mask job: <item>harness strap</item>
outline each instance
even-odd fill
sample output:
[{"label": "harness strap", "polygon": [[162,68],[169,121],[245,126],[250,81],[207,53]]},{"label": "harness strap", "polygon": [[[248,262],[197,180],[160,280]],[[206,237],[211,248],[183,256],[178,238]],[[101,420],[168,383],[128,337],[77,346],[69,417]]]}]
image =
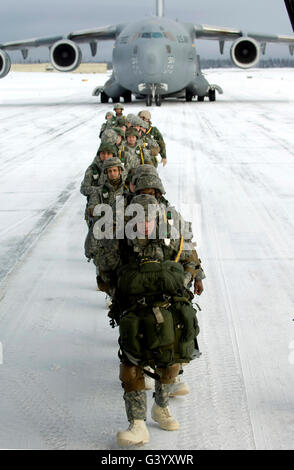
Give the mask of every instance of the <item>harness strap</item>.
[{"label": "harness strap", "polygon": [[139,146],[141,157],[141,163],[144,164],[145,162],[144,161],[144,157],[142,148],[139,144]]},{"label": "harness strap", "polygon": [[183,249],[183,242],[184,240],[182,235],[180,241],[180,246],[179,250],[175,259],[175,262],[178,262]]}]

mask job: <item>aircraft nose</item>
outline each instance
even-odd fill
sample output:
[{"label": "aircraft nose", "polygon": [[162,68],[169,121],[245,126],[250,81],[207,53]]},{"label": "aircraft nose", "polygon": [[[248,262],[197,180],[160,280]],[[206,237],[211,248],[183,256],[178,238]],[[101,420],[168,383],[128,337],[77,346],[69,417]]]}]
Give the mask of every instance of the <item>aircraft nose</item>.
[{"label": "aircraft nose", "polygon": [[154,49],[146,51],[142,51],[141,60],[140,59],[141,65],[141,69],[144,71],[142,72],[148,76],[151,76],[160,73],[160,72],[162,68],[162,61],[161,52],[158,50]]}]

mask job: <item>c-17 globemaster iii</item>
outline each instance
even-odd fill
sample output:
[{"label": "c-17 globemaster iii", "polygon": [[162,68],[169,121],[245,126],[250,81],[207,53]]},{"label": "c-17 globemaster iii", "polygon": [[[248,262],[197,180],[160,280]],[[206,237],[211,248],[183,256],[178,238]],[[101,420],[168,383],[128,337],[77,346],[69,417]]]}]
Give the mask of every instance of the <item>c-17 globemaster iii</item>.
[{"label": "c-17 globemaster iii", "polygon": [[[219,41],[220,53],[223,53],[225,41],[233,41],[230,52],[232,62],[238,67],[246,69],[256,65],[260,57],[260,52],[264,53],[267,42],[285,43],[293,56],[294,47],[294,36],[262,34],[246,32],[236,29],[180,22],[164,17],[164,0],[156,0],[156,16],[124,24],[111,25],[90,30],[72,32],[64,36],[46,37],[0,44],[0,78],[6,76],[10,69],[11,63],[7,50],[21,50],[24,60],[27,56],[29,48],[47,46],[50,50],[50,61],[56,70],[64,72],[75,70],[81,62],[82,54],[78,43],[89,43],[92,55],[95,56],[97,51],[97,41],[115,40],[112,57],[113,73],[103,87],[97,87],[93,92],[94,96],[100,94],[102,103],[107,103],[111,97],[113,102],[119,102],[121,97],[127,102],[131,101],[132,95],[146,100],[146,105],[150,106],[154,100],[159,107],[164,97],[176,97],[191,101],[194,96],[201,102],[206,96],[211,101],[215,101],[216,91],[222,94],[222,89],[217,85],[209,84],[201,71],[199,57],[196,52],[194,40],[206,39]],[[284,0],[291,20],[293,8],[293,0]]]}]

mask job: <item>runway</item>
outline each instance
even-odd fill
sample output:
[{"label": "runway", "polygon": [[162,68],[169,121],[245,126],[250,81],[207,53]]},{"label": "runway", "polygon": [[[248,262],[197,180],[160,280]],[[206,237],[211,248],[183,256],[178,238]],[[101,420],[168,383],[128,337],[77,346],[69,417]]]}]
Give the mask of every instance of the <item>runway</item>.
[{"label": "runway", "polygon": [[[151,107],[152,121],[161,131],[167,144],[168,165],[159,169],[169,201],[181,210],[193,223],[193,231],[206,276],[204,294],[197,300],[202,309],[198,316],[201,330],[199,340],[202,356],[185,368],[184,378],[192,389],[188,396],[171,400],[170,408],[180,423],[180,431],[169,433],[162,430],[150,418],[152,394],[148,396],[148,425],[150,432],[150,442],[145,449],[293,449],[294,397],[294,289],[294,138],[293,129],[294,109],[293,70],[289,69],[206,70],[208,80],[221,86],[225,92],[214,103],[164,101],[162,107]],[[106,112],[112,105],[102,105],[91,94],[93,89],[105,81],[105,75],[50,74],[40,73],[30,74],[11,72],[0,84],[0,194],[0,340],[3,350],[3,362],[0,366],[0,448],[39,449],[117,449],[115,433],[127,427],[118,372],[117,343],[118,330],[109,327],[104,295],[96,290],[94,266],[86,261],[83,252],[86,225],[83,219],[85,199],[78,191],[84,172],[93,159],[99,144],[98,134]],[[146,104],[135,101],[125,107],[125,114],[138,112]]]}]

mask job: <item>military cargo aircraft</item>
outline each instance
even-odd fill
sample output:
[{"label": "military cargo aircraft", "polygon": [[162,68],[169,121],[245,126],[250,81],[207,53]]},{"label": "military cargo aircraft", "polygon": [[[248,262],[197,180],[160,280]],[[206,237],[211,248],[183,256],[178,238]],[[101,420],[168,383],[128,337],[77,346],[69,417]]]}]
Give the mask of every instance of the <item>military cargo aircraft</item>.
[{"label": "military cargo aircraft", "polygon": [[[11,63],[7,50],[21,50],[24,59],[28,58],[28,49],[45,46],[50,48],[50,61],[56,70],[66,72],[75,70],[83,60],[79,43],[88,43],[93,57],[97,52],[97,41],[115,40],[112,57],[113,73],[103,87],[98,87],[93,91],[94,95],[100,95],[102,103],[107,103],[110,98],[116,103],[123,97],[125,103],[132,101],[132,96],[145,99],[148,107],[154,102],[159,107],[164,97],[176,97],[191,101],[194,96],[201,102],[206,96],[211,101],[215,100],[217,91],[222,94],[222,89],[217,85],[209,84],[201,71],[199,55],[197,55],[194,41],[202,39],[218,40],[222,55],[226,41],[233,41],[230,52],[232,63],[243,69],[253,67],[258,63],[261,53],[265,53],[266,42],[284,43],[288,46],[292,56],[294,51],[294,36],[261,34],[246,32],[236,29],[180,22],[164,17],[164,0],[156,0],[156,16],[125,24],[111,25],[90,30],[76,31],[63,36],[39,38],[0,44],[0,78],[5,77],[10,69]],[[291,20],[293,11],[293,0],[284,0]]]}]

